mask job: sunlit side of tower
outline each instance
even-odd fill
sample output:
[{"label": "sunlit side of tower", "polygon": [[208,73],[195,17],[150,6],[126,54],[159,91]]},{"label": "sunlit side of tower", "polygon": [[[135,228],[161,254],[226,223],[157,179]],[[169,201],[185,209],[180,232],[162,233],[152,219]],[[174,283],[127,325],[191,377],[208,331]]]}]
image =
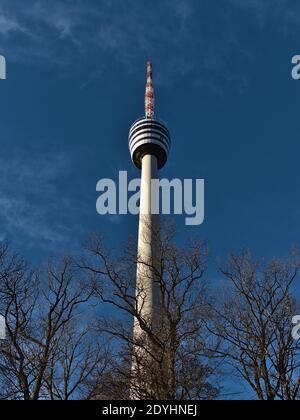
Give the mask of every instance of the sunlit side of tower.
[{"label": "sunlit side of tower", "polygon": [[[139,119],[132,125],[129,135],[129,145],[132,161],[141,172],[140,208],[138,242],[138,251],[136,283],[136,299],[139,318],[134,320],[133,342],[140,342],[149,347],[149,353],[156,351],[152,343],[145,342],[145,334],[141,322],[141,318],[147,327],[154,331],[159,328],[161,321],[161,302],[160,285],[155,273],[159,268],[159,215],[152,213],[153,201],[158,198],[151,195],[151,181],[158,178],[158,172],[167,162],[171,142],[169,130],[165,124],[154,117],[154,96],[152,62],[147,62],[147,79],[145,99],[145,117]],[[134,372],[139,371],[137,375],[141,381],[145,382],[144,386],[149,386],[143,378],[143,369],[138,360],[133,358],[132,368]],[[132,398],[137,398],[134,391],[131,392]]]}]

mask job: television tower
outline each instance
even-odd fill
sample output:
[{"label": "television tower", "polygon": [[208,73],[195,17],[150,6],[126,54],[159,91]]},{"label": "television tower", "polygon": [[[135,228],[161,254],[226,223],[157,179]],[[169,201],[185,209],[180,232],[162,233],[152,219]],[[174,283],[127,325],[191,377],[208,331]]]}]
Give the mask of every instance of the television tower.
[{"label": "television tower", "polygon": [[[155,332],[162,328],[160,281],[157,275],[159,268],[159,215],[151,211],[157,203],[153,203],[159,198],[151,190],[152,180],[158,178],[158,172],[167,162],[171,141],[169,130],[165,124],[154,117],[154,94],[152,62],[147,62],[147,78],[145,98],[145,116],[134,122],[129,133],[129,147],[132,160],[136,167],[141,170],[140,208],[138,242],[138,252],[136,282],[136,308],[139,316],[134,319],[133,342],[149,346],[149,353],[156,351],[152,342],[148,343],[145,328]],[[140,386],[150,387],[147,378],[143,381],[143,373],[138,358],[147,356],[140,354],[133,352],[132,370],[142,383]],[[132,394],[133,399],[139,399],[133,389]],[[145,377],[150,375],[144,369]]]}]

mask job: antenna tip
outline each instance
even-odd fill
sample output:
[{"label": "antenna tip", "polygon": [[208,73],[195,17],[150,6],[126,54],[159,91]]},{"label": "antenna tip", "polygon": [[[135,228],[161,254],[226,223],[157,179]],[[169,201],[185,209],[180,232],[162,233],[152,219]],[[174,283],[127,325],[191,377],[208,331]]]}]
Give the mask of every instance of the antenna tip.
[{"label": "antenna tip", "polygon": [[151,61],[147,61],[147,81],[146,85],[145,102],[145,114],[147,118],[153,118],[154,112],[154,93],[153,84],[152,65]]}]

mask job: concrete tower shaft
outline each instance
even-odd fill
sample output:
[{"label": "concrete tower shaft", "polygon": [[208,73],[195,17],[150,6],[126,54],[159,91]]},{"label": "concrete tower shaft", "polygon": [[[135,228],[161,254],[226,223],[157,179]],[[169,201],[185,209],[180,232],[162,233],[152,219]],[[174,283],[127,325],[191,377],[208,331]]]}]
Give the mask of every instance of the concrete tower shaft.
[{"label": "concrete tower shaft", "polygon": [[[145,329],[159,335],[163,327],[162,310],[162,301],[159,274],[159,252],[160,248],[159,225],[159,216],[151,211],[154,198],[151,190],[152,180],[158,178],[158,170],[164,166],[167,161],[171,143],[170,133],[166,125],[162,122],[154,118],[154,94],[152,74],[152,64],[147,62],[147,79],[145,99],[145,117],[137,120],[132,126],[129,133],[129,147],[133,163],[141,170],[140,213],[139,220],[138,251],[136,285],[136,306],[138,314],[134,321],[133,339],[136,344],[133,349],[133,357],[132,370],[134,381],[132,385],[131,394],[133,399],[140,399],[135,387],[139,385],[151,395],[158,397],[157,385],[155,392],[153,385],[158,368],[148,354],[158,354],[159,350],[153,339],[149,339],[149,334],[145,333]],[[143,346],[138,346],[139,341]]]},{"label": "concrete tower shaft", "polygon": [[147,154],[143,157],[142,164],[142,172],[140,208],[138,242],[138,257],[137,272],[136,287],[137,305],[143,317],[149,323],[149,327],[153,327],[156,324],[155,319],[160,311],[158,307],[161,302],[160,297],[160,284],[156,274],[159,270],[159,215],[155,214],[151,214],[152,195],[151,188],[151,183],[152,179],[157,179],[158,175],[156,156]]}]

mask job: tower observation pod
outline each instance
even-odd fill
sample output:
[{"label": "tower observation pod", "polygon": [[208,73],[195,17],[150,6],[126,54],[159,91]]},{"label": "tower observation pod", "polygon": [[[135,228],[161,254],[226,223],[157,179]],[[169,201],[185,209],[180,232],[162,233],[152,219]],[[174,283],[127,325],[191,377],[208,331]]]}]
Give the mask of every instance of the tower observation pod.
[{"label": "tower observation pod", "polygon": [[160,263],[159,215],[152,212],[154,202],[158,197],[152,194],[152,180],[158,178],[158,171],[167,163],[171,142],[170,134],[166,125],[154,117],[154,96],[152,62],[147,62],[147,78],[145,98],[145,117],[138,119],[132,126],[129,133],[129,147],[132,160],[134,164],[141,172],[140,210],[139,221],[137,268],[136,281],[136,315],[134,320],[132,362],[131,399],[164,399],[160,390],[161,386],[157,374],[159,368],[151,355],[156,354],[158,359],[160,350],[157,344],[164,328],[163,324],[161,282],[159,273]]}]

